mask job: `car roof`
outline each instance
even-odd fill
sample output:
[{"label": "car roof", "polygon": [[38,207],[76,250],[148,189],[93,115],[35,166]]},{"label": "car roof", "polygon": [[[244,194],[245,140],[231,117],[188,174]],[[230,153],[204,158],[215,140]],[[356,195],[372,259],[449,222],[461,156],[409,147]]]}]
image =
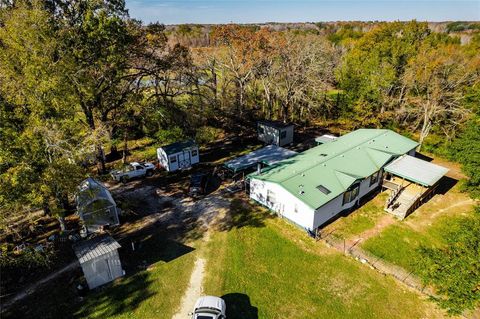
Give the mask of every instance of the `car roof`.
[{"label": "car roof", "polygon": [[205,296],[198,299],[195,305],[195,309],[202,308],[206,308],[219,309],[219,310],[223,309],[224,305],[224,301],[220,298],[215,296]]}]

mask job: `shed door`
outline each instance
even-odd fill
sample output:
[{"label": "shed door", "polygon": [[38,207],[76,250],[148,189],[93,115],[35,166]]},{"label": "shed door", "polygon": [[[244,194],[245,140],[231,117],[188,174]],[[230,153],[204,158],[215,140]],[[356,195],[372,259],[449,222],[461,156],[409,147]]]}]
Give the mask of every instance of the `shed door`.
[{"label": "shed door", "polygon": [[90,289],[91,289],[109,282],[113,280],[113,278],[110,270],[110,266],[107,258],[102,258],[96,260],[92,262],[92,271],[90,281],[87,276],[87,281]]},{"label": "shed door", "polygon": [[178,164],[181,169],[187,168],[191,166],[191,161],[190,150],[184,150],[184,151],[178,154]]}]

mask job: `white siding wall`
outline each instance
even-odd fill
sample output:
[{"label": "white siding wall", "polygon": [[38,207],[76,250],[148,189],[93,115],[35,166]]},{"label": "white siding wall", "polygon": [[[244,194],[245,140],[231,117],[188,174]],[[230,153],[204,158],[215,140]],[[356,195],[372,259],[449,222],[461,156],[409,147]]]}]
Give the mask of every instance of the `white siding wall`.
[{"label": "white siding wall", "polygon": [[[294,128],[294,126],[290,126],[285,128],[280,129],[280,131],[278,139],[278,146],[284,146],[289,144],[293,142]],[[284,139],[280,139],[280,134],[283,130],[284,131],[286,132],[286,136]]]},{"label": "white siding wall", "polygon": [[[191,165],[198,163],[199,163],[199,151],[198,147],[192,147],[191,149],[187,149],[181,152],[173,154],[171,154],[167,156],[166,152],[161,148],[157,149],[157,155],[159,162],[166,170],[170,172],[175,171],[179,169],[179,156],[183,156],[183,152],[186,152],[187,157],[189,157],[191,162]],[[192,157],[192,150],[196,150],[196,155]],[[176,161],[172,163],[171,160],[172,157],[176,157]]]},{"label": "white siding wall", "polygon": [[[314,210],[306,205],[278,184],[263,181],[255,179],[251,179],[250,184],[250,197],[298,225],[304,228],[312,230],[313,224]],[[275,196],[275,205],[267,201],[267,194],[270,190]]]},{"label": "white siding wall", "polygon": [[163,167],[168,171],[169,169],[169,161],[167,155],[163,149],[162,148],[158,148],[157,151],[157,157],[159,161],[159,164]]},{"label": "white siding wall", "polygon": [[359,189],[359,194],[356,200],[350,202],[343,205],[343,193],[326,204],[322,206],[315,211],[315,219],[313,225],[314,229],[320,226],[341,212],[352,207],[363,197],[378,187],[381,181],[381,176],[379,177],[377,182],[370,186],[370,176],[361,181]]},{"label": "white siding wall", "polygon": [[[293,142],[294,127],[293,125],[288,127],[282,128],[277,128],[263,124],[259,123],[258,128],[262,127],[264,131],[263,133],[258,132],[258,136],[259,140],[264,142],[268,144],[273,144],[279,146],[283,146],[289,144]],[[286,137],[283,139],[279,139],[282,131],[286,131]]]},{"label": "white siding wall", "polygon": [[[258,126],[258,136],[259,140],[264,142],[268,144],[273,144],[278,145],[278,137],[279,133],[277,129],[276,128],[259,123]],[[263,128],[263,133],[260,133],[260,128]]]},{"label": "white siding wall", "polygon": [[[316,210],[310,208],[296,197],[281,186],[277,184],[254,179],[250,179],[250,197],[274,211],[302,227],[308,229],[313,230],[320,226],[337,215],[341,212],[352,207],[363,197],[378,187],[381,180],[381,175],[377,182],[370,186],[370,176],[360,182],[359,193],[357,199],[343,205],[343,194],[340,195]],[[268,190],[272,191],[275,195],[276,205],[272,205],[267,202],[267,196]]]},{"label": "white siding wall", "polygon": [[117,249],[115,250],[84,263],[81,266],[85,276],[88,285],[90,289],[94,288],[107,283],[119,277],[123,276],[123,272]]}]

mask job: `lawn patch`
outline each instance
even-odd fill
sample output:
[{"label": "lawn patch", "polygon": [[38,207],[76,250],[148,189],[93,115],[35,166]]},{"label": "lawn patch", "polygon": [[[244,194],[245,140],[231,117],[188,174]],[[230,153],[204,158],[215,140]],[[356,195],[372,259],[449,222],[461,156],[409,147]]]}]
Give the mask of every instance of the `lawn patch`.
[{"label": "lawn patch", "polygon": [[[208,261],[204,290],[206,294],[212,294],[229,298],[227,317],[247,319],[252,318],[419,318],[426,316],[425,310],[434,308],[420,299],[414,294],[405,290],[393,281],[340,254],[333,252],[308,237],[301,231],[279,219],[265,220],[265,227],[246,226],[219,233],[213,235],[208,247]],[[302,236],[309,244],[301,243],[297,244],[297,236]],[[439,313],[429,312],[429,316],[435,316]],[[327,249],[330,253],[316,253]]]}]

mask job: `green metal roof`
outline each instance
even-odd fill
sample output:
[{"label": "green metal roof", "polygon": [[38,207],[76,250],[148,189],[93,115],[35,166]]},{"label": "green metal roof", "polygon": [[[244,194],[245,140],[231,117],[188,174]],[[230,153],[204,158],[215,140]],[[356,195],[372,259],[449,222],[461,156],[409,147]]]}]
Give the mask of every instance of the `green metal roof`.
[{"label": "green metal roof", "polygon": [[[380,169],[394,157],[405,154],[416,147],[418,143],[390,130],[382,129],[359,129],[338,138],[334,141],[314,147],[295,156],[282,161],[259,174],[255,173],[248,176],[257,179],[272,182],[279,184],[306,204],[314,209],[318,208],[344,192],[357,180],[368,177]],[[320,184],[330,190],[330,194],[325,194],[317,189]]]},{"label": "green metal roof", "polygon": [[187,140],[185,141],[177,142],[167,145],[161,147],[165,152],[168,155],[178,153],[185,149],[192,147],[197,146],[194,140]]}]

